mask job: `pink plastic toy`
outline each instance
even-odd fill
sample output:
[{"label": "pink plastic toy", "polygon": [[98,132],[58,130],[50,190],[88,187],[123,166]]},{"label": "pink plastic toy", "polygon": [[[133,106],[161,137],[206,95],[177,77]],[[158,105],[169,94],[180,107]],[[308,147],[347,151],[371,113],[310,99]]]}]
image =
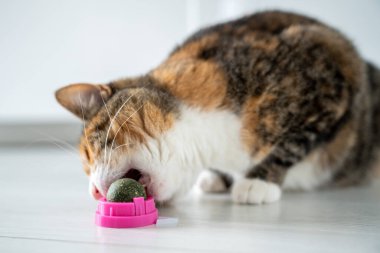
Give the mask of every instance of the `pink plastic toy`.
[{"label": "pink plastic toy", "polygon": [[98,203],[98,207],[96,213],[95,221],[96,225],[104,227],[115,228],[129,228],[140,227],[150,225],[156,223],[158,218],[158,210],[156,209],[154,200],[152,197],[148,197],[145,201],[143,197],[133,198],[133,202],[107,202],[105,198],[100,199]]}]

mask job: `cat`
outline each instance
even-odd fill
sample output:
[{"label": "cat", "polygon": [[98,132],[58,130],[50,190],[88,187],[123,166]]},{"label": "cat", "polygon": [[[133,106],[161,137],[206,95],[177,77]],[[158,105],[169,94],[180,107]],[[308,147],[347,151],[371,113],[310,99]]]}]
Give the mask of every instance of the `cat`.
[{"label": "cat", "polygon": [[[373,65],[363,60],[349,40],[336,30],[314,19],[297,14],[278,11],[264,11],[203,29],[194,34],[174,50],[162,64],[142,76],[118,80],[105,84],[93,84],[79,83],[63,87],[56,92],[56,97],[60,104],[84,121],[84,128],[80,143],[80,152],[83,159],[84,169],[90,179],[90,191],[96,199],[105,196],[111,183],[122,177],[134,178],[146,186],[148,194],[163,202],[179,198],[188,192],[201,172],[212,168],[200,184],[207,191],[226,191],[230,185],[233,202],[241,204],[258,204],[275,202],[281,198],[283,189],[295,189],[308,190],[325,187],[350,185],[365,182],[371,177],[380,143],[380,71]],[[235,175],[234,180],[226,180],[231,174]]]}]

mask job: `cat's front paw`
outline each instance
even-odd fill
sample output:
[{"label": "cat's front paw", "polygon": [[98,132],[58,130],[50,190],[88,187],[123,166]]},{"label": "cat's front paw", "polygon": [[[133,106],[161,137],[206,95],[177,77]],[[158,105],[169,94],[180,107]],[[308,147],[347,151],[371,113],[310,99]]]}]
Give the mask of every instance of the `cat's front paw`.
[{"label": "cat's front paw", "polygon": [[214,193],[225,192],[228,190],[226,184],[221,177],[221,176],[214,172],[209,170],[207,170],[201,174],[198,180],[198,184],[202,191],[208,193]]},{"label": "cat's front paw", "polygon": [[235,203],[244,204],[256,204],[269,203],[274,202],[279,200],[281,196],[281,191],[280,187],[276,184],[271,182],[267,182],[260,179],[250,179],[244,178],[234,184],[232,190],[232,198]]}]

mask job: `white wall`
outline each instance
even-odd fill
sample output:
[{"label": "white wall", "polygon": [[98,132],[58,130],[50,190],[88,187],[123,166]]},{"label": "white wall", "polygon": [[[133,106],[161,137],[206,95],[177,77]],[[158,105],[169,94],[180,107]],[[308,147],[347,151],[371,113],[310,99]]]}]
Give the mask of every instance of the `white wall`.
[{"label": "white wall", "polygon": [[77,81],[104,82],[120,77],[143,73],[159,63],[171,50],[175,45],[181,42],[190,31],[194,31],[201,26],[232,18],[258,10],[278,8],[306,13],[329,23],[346,33],[355,43],[365,57],[380,65],[380,54],[378,48],[380,41],[380,0],[316,0],[312,1],[290,0],[186,0],[64,0],[1,0],[0,5],[0,123],[74,121],[74,117],[56,104],[53,95],[54,90],[63,85]]},{"label": "white wall", "polygon": [[172,0],[153,0],[135,1],[113,0],[108,1],[102,0],[9,0],[0,2],[0,77],[1,81],[0,104],[0,122],[75,120],[72,116],[57,105],[53,96],[54,90],[63,85],[78,81],[99,82],[105,82],[119,77],[143,73],[157,64],[165,57],[175,44],[180,42],[186,34],[186,5],[180,1]]}]

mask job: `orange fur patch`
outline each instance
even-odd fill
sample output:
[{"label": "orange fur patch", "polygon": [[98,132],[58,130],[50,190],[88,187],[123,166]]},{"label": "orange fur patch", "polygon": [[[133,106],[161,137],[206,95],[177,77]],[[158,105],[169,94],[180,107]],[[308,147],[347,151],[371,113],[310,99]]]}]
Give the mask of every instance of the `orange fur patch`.
[{"label": "orange fur patch", "polygon": [[145,143],[147,136],[154,138],[158,136],[163,132],[171,127],[174,122],[174,116],[171,114],[164,115],[160,109],[154,103],[146,102],[137,108],[133,106],[127,106],[123,113],[119,118],[118,122],[114,124],[112,128],[112,132],[110,135],[113,139],[116,133],[115,143],[119,145],[123,145],[126,139],[130,140],[131,144],[140,143]]},{"label": "orange fur patch", "polygon": [[227,89],[227,81],[223,71],[215,64],[210,61],[206,61],[191,59],[186,60],[176,61],[170,61],[160,66],[152,72],[152,76],[156,79],[175,96],[184,101],[191,106],[199,107],[206,110],[210,110],[222,106],[225,100]]},{"label": "orange fur patch", "polygon": [[[81,138],[79,146],[79,150],[82,160],[83,165],[83,169],[86,174],[86,175],[90,175],[90,167],[93,163],[94,162],[93,159],[94,155],[91,148],[87,142],[86,137],[83,135]],[[85,129],[84,131],[86,131]]]},{"label": "orange fur patch", "polygon": [[174,53],[170,56],[166,63],[185,59],[196,58],[202,50],[213,46],[218,39],[218,35],[215,33],[211,33],[213,34],[206,35],[192,42],[189,42],[184,45],[180,48]]},{"label": "orange fur patch", "polygon": [[162,109],[158,105],[154,103],[153,98],[146,94],[144,94],[144,89],[135,88],[129,91],[131,97],[131,101],[125,105],[112,126],[110,134],[111,138],[115,138],[115,142],[119,145],[123,145],[126,139],[131,140],[131,144],[136,142],[141,143],[146,142],[146,136],[149,136],[153,138],[157,137],[172,126],[174,122],[174,117],[173,113],[164,113]]},{"label": "orange fur patch", "polygon": [[269,114],[262,118],[259,117],[257,109],[261,105],[265,103],[271,103],[276,97],[272,95],[268,94],[257,97],[253,97],[247,100],[243,106],[242,115],[242,126],[241,135],[243,143],[247,151],[252,154],[254,158],[260,161],[269,154],[272,149],[272,145],[264,142],[260,134],[256,132],[255,127],[260,120],[260,123],[265,125],[268,130],[274,133],[280,131],[272,115]]}]

